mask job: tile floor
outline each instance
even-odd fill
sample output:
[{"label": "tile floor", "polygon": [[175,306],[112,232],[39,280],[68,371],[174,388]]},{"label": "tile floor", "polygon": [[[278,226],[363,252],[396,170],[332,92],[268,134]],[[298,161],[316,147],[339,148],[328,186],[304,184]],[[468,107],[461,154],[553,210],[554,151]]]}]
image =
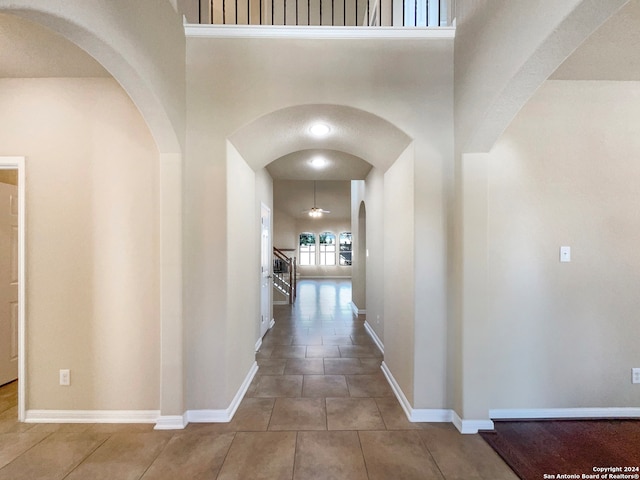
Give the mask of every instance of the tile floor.
[{"label": "tile floor", "polygon": [[154,431],[152,425],[73,424],[22,424],[17,422],[17,383],[0,388],[0,480],[108,479],[112,480],[297,479],[394,479],[421,479],[510,480],[518,478],[478,435],[460,435],[451,424],[413,424],[408,421],[380,370],[381,355],[365,331],[363,317],[353,317],[350,308],[351,289],[349,281],[301,281],[296,306],[274,306],[275,326],[266,336],[256,358],[260,368],[233,420],[226,424],[191,424],[183,431]]}]

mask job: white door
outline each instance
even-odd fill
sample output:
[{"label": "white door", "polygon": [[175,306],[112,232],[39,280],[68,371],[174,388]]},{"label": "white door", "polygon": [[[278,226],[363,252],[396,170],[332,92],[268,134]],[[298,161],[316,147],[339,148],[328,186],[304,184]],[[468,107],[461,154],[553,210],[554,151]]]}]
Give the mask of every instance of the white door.
[{"label": "white door", "polygon": [[0,183],[0,385],[16,380],[18,376],[18,190],[16,186]]},{"label": "white door", "polygon": [[265,335],[269,328],[271,320],[271,300],[272,288],[271,277],[272,279],[271,268],[272,255],[270,238],[271,216],[271,210],[263,204],[261,206],[261,308],[260,331],[261,338]]}]

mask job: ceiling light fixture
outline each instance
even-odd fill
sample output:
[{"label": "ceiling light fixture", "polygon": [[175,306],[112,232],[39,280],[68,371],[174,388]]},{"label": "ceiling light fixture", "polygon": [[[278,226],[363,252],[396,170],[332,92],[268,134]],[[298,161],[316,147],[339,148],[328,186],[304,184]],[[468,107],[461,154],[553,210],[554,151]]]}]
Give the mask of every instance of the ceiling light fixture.
[{"label": "ceiling light fixture", "polygon": [[309,128],[309,132],[313,135],[317,137],[322,137],[327,135],[330,131],[330,127],[326,124],[319,122],[314,124]]},{"label": "ceiling light fixture", "polygon": [[313,218],[317,218],[322,217],[323,214],[329,214],[330,212],[331,211],[324,210],[321,208],[317,207],[316,202],[316,183],[314,180],[313,184],[314,188],[313,197],[313,206],[311,209],[303,211],[303,213],[308,213],[309,216]]},{"label": "ceiling light fixture", "polygon": [[318,156],[313,158],[310,162],[311,166],[317,169],[321,169],[327,165],[327,163],[326,159],[320,156]]}]

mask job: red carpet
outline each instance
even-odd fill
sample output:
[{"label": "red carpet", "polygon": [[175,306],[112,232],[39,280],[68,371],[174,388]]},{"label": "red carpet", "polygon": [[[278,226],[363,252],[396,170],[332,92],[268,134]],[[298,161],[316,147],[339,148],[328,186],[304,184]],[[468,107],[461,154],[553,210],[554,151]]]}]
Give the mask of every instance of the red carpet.
[{"label": "red carpet", "polygon": [[601,480],[640,479],[640,420],[559,420],[557,421],[495,421],[495,432],[479,432],[486,442],[498,453],[520,478],[524,480],[590,478]]}]

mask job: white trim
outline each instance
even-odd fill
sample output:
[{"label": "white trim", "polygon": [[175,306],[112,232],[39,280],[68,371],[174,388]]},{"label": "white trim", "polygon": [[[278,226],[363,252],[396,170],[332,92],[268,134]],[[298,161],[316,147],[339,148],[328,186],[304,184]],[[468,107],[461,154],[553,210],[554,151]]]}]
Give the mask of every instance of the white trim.
[{"label": "white trim", "polygon": [[356,304],[352,301],[351,303],[351,307],[354,314],[357,315],[366,315],[366,309],[359,309]]},{"label": "white trim", "polygon": [[640,418],[640,408],[632,407],[608,407],[606,408],[559,408],[537,409],[493,409],[489,411],[489,417],[496,420],[501,419],[534,419],[579,418]]},{"label": "white trim", "polygon": [[494,425],[491,420],[465,420],[461,419],[455,411],[452,411],[452,423],[454,424],[461,434],[477,434],[479,430],[494,430]]},{"label": "white trim", "polygon": [[156,430],[175,430],[184,429],[188,423],[185,414],[181,415],[171,415],[161,416],[157,419],[156,424],[154,428]]},{"label": "white trim", "polygon": [[410,422],[433,422],[444,423],[452,421],[452,411],[447,409],[413,409],[385,362],[383,360],[381,367],[384,374],[406,415]]},{"label": "white trim", "polygon": [[196,423],[225,423],[231,421],[245,394],[254,377],[258,370],[258,365],[254,361],[246,377],[228,408],[224,409],[196,410],[190,410],[185,413],[185,415],[187,422]]},{"label": "white trim", "polygon": [[255,345],[255,352],[258,352],[262,344],[262,337],[260,337],[257,341]]},{"label": "white trim", "polygon": [[409,421],[411,421],[412,413],[412,408],[406,397],[403,392],[399,385],[393,376],[386,363],[383,361],[381,365],[381,369],[400,404],[406,415]]},{"label": "white trim", "polygon": [[278,300],[274,300],[273,303],[273,305],[288,305],[289,303],[289,302],[285,300],[282,301]]},{"label": "white trim", "polygon": [[416,422],[453,423],[462,434],[477,434],[479,429],[486,430],[492,430],[494,427],[492,420],[463,420],[451,409],[413,409],[385,362],[383,360],[381,368],[409,421]]},{"label": "white trim", "polygon": [[281,26],[259,25],[221,25],[199,24],[186,24],[184,28],[186,37],[225,38],[274,38],[329,39],[387,39],[391,38],[400,39],[451,39],[455,38],[455,27],[353,27],[331,26]]},{"label": "white trim", "polygon": [[275,320],[276,319],[272,318],[269,326],[269,329],[273,328],[273,327],[275,324]]},{"label": "white trim", "polygon": [[26,207],[25,203],[26,195],[26,166],[25,157],[15,156],[0,157],[0,169],[17,169],[18,173],[18,380],[18,421],[26,421],[26,386],[27,382],[26,355],[26,266]]},{"label": "white trim", "polygon": [[27,410],[25,420],[26,423],[156,423],[160,415],[160,410]]},{"label": "white trim", "polygon": [[383,343],[376,333],[367,321],[365,319],[364,326],[365,329],[376,345],[381,353],[384,355],[384,347]]}]

